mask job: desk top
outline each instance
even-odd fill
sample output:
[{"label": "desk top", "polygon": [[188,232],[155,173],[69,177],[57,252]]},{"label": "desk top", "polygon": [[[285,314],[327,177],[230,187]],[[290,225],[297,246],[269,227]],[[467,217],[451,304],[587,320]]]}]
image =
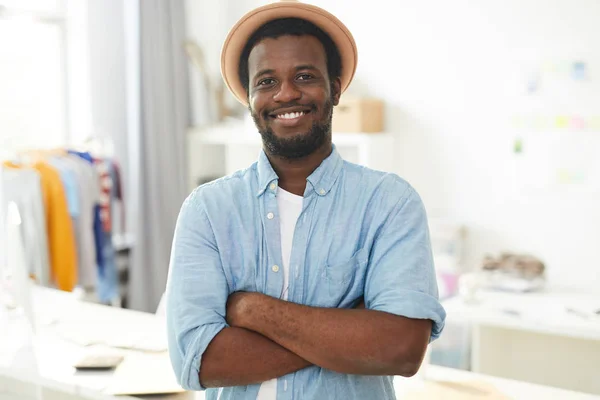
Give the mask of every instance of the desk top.
[{"label": "desk top", "polygon": [[[168,358],[165,322],[163,318],[151,314],[100,305],[77,300],[72,294],[45,288],[35,287],[33,291],[36,336],[32,337],[25,319],[17,316],[8,319],[9,327],[7,334],[0,343],[0,366],[21,374],[10,374],[14,378],[39,375],[42,380],[60,383],[76,389],[84,389],[107,395],[170,393],[184,392],[177,383]],[[116,369],[105,371],[100,370],[78,371],[72,366],[86,354],[121,354],[125,358]]]},{"label": "desk top", "polygon": [[547,291],[528,293],[517,293],[486,291],[480,291],[476,296],[476,302],[466,302],[460,297],[455,297],[442,302],[447,312],[447,323],[458,322],[469,322],[477,324],[501,327],[505,328],[591,340],[600,340],[600,316],[594,312],[600,309],[600,295],[580,293],[564,290],[547,290]]},{"label": "desk top", "polygon": [[[46,386],[59,386],[64,391],[78,394],[81,398],[103,400],[113,398],[114,394],[126,392],[128,382],[136,387],[133,391],[152,392],[176,392],[181,391],[172,374],[166,348],[164,320],[156,315],[78,301],[68,293],[41,288],[34,288],[34,299],[37,327],[37,335],[35,341],[35,356],[38,365],[39,377],[35,380]],[[549,399],[600,400],[598,396],[588,395],[536,385],[435,366],[426,366],[423,375],[430,381],[459,382],[463,383],[476,382],[494,386],[502,394],[514,399],[527,399],[538,398]],[[32,382],[31,366],[15,365],[27,359],[27,352],[14,353],[27,335],[24,318],[9,320],[8,338],[3,330],[0,342],[0,396],[7,379],[25,382]],[[125,359],[120,370],[105,372],[76,372],[72,365],[88,349],[108,345],[119,345],[118,351],[123,352]],[[394,384],[398,396],[417,399],[424,386],[424,381],[418,377],[406,379],[396,376]],[[174,400],[204,400],[204,393],[177,393],[151,398]],[[75,330],[85,333],[79,335],[65,334],[65,330]],[[119,400],[125,400],[129,397],[119,396]]]}]

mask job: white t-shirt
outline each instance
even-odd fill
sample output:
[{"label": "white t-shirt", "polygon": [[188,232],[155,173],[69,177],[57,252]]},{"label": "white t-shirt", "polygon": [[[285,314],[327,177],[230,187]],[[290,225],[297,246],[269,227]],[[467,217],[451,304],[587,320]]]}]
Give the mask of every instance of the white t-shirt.
[{"label": "white t-shirt", "polygon": [[[297,220],[302,210],[303,197],[293,194],[278,187],[277,194],[277,199],[280,222],[281,250],[283,267],[284,281],[283,292],[281,298],[287,300],[288,296],[289,274],[289,268],[294,233]],[[277,392],[277,379],[273,379],[262,384],[258,393],[257,400],[276,400]],[[284,381],[284,386],[288,383]]]}]

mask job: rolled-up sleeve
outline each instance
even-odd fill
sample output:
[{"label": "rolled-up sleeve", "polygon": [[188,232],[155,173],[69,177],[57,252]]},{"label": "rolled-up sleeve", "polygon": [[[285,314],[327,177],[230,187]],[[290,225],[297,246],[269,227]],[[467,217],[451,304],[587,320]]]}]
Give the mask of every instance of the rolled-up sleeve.
[{"label": "rolled-up sleeve", "polygon": [[169,353],[173,369],[180,385],[186,390],[204,390],[199,381],[199,374],[203,354],[211,341],[226,325],[225,317],[228,292],[228,285],[221,263],[211,226],[201,201],[201,192],[197,189],[184,202],[177,221],[172,248],[166,295],[167,328]]},{"label": "rolled-up sleeve", "polygon": [[426,213],[421,199],[412,187],[408,186],[391,213],[375,239],[371,252],[365,287],[365,300],[367,308],[416,319],[429,319],[433,321],[433,325],[430,342],[438,338],[444,327],[446,313],[439,301],[437,285]]}]

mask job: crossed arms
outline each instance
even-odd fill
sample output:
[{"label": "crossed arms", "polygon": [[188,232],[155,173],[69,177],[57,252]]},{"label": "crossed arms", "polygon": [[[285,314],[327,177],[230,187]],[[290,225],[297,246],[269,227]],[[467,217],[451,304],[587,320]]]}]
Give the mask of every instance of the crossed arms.
[{"label": "crossed arms", "polygon": [[410,376],[416,373],[422,361],[431,334],[431,321],[424,319],[411,319],[384,312],[365,309],[338,309],[310,307],[280,300],[258,293],[235,293],[229,296],[227,307],[227,321],[229,325],[213,338],[203,355],[199,377],[203,387],[220,387],[246,385],[259,383],[291,373],[314,364],[340,373],[368,375],[395,375]]},{"label": "crossed arms", "polygon": [[366,308],[346,309],[311,307],[281,300],[258,293],[238,292],[230,293],[232,278],[228,268],[224,268],[219,242],[229,246],[230,239],[228,230],[214,230],[199,193],[195,193],[184,202],[176,228],[167,287],[167,321],[170,358],[177,379],[185,389],[200,390],[209,387],[238,386],[259,383],[314,365],[340,373],[364,375],[412,375],[418,370],[430,338],[435,339],[443,328],[445,313],[437,298],[437,289],[424,210],[419,197],[403,196],[388,218],[370,249],[368,270],[365,278],[364,295]]}]

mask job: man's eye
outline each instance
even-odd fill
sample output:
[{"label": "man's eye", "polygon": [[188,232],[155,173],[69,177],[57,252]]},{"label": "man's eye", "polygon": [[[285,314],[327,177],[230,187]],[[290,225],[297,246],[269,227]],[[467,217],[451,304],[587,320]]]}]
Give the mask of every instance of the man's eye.
[{"label": "man's eye", "polygon": [[273,84],[274,82],[274,80],[270,78],[266,78],[258,82],[258,86],[269,85]]},{"label": "man's eye", "polygon": [[308,80],[312,78],[312,76],[308,74],[300,74],[302,75],[298,75],[297,79],[302,80]]}]

